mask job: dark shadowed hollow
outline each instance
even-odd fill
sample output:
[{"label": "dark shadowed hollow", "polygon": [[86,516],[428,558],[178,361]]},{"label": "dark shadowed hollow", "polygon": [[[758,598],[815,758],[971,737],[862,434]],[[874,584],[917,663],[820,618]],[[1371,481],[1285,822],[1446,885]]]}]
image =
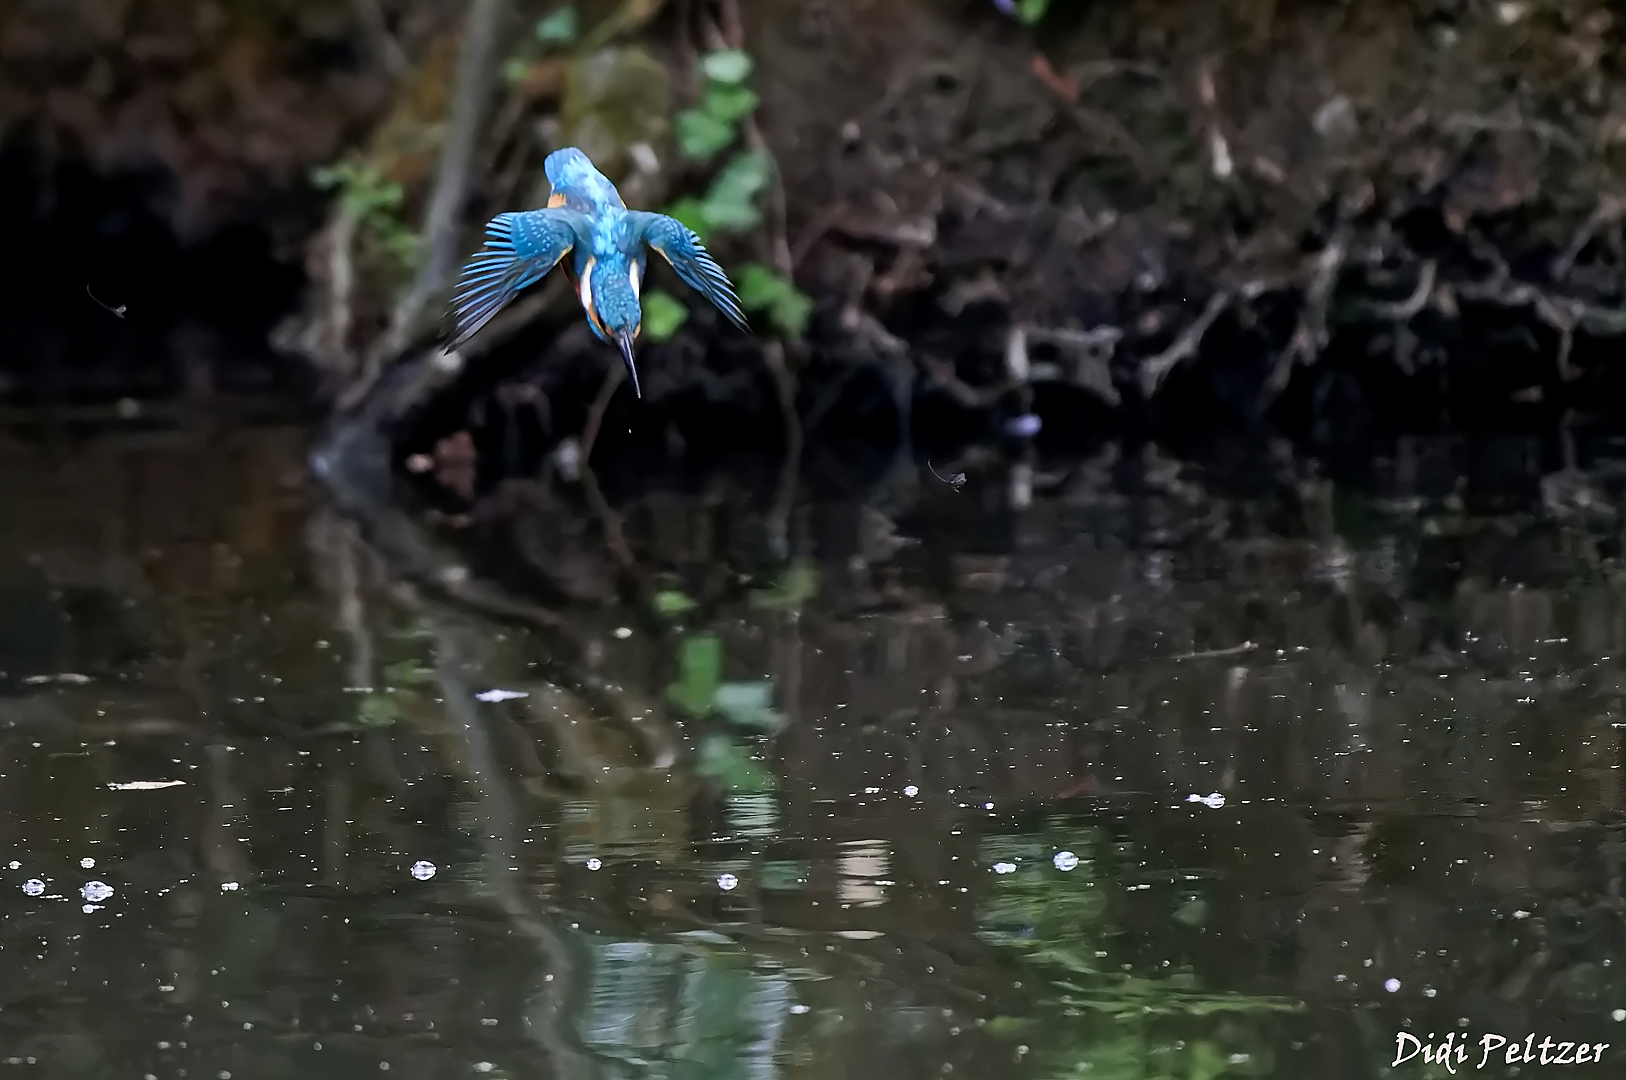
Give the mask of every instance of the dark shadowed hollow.
[{"label": "dark shadowed hollow", "polygon": [[[541,150],[577,141],[647,206],[705,186],[669,149],[668,114],[695,99],[694,56],[747,46],[783,207],[715,246],[724,265],[783,264],[812,307],[801,336],[739,335],[701,308],[667,340],[644,342],[637,400],[561,285],[542,286],[489,340],[450,355],[433,317],[382,350],[428,202],[465,19],[490,0],[0,3],[0,247],[13,264],[0,298],[0,1080],[198,1080],[1244,1080],[1622,1076],[1626,1066],[1626,288],[1618,155],[1626,129],[1619,15],[1602,2],[1225,4],[1153,0],[1006,5],[959,0],[583,3],[574,53],[536,53],[558,4],[503,2],[505,59],[462,212],[459,258],[491,212],[535,205]],[[373,218],[311,178],[338,159],[378,164]],[[633,69],[659,124],[591,79]]]}]

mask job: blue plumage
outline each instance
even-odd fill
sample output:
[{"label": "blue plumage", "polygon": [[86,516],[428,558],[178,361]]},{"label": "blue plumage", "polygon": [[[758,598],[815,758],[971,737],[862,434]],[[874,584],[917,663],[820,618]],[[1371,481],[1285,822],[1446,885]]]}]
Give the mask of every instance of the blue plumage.
[{"label": "blue plumage", "polygon": [[684,282],[703,294],[737,327],[749,329],[731,281],[691,230],[667,215],[627,210],[615,187],[580,150],[572,147],[553,152],[543,165],[552,189],[546,209],[500,214],[487,225],[487,245],[464,266],[453,303],[458,325],[454,345],[468,340],[522,290],[538,282],[568,254],[573,254],[570,270],[592,333],[601,341],[617,343],[636,392],[641,395],[632,347],[641,328],[641,287],[647,264],[646,246],[663,255]]}]

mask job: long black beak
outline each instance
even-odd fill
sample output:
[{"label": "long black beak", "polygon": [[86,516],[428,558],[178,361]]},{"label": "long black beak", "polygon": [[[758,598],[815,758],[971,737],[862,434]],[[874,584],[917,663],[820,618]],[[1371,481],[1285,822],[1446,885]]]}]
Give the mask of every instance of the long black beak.
[{"label": "long black beak", "polygon": [[636,396],[641,399],[641,391],[634,356],[634,335],[628,331],[621,331],[617,336],[617,341]]}]

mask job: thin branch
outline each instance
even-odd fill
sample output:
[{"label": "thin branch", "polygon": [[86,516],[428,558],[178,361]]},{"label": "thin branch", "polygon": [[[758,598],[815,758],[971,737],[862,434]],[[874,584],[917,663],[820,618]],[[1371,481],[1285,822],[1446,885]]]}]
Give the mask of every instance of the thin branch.
[{"label": "thin branch", "polygon": [[1143,396],[1148,399],[1154,395],[1169,371],[1179,363],[1196,355],[1203,338],[1213,323],[1232,303],[1231,293],[1219,292],[1210,298],[1203,312],[1162,352],[1142,362],[1140,373]]},{"label": "thin branch", "polygon": [[427,302],[453,276],[459,252],[462,216],[469,189],[488,102],[497,80],[504,40],[500,31],[507,20],[510,0],[471,0],[465,24],[456,90],[443,141],[440,161],[423,224],[425,259],[419,275],[394,311],[390,328],[369,357],[371,367],[405,348],[415,331]]}]

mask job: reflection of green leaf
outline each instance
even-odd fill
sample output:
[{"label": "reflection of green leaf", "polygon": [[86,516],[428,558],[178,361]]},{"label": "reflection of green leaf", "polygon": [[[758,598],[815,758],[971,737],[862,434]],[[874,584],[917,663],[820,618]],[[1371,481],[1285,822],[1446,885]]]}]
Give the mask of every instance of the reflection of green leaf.
[{"label": "reflection of green leaf", "polygon": [[767,681],[723,683],[715,691],[713,704],[731,723],[775,734],[782,729],[786,717],[770,707],[773,690],[772,684]]},{"label": "reflection of green leaf", "polygon": [[718,83],[735,84],[742,82],[749,76],[754,65],[751,56],[742,49],[724,49],[707,54],[701,61],[701,68],[708,79]]},{"label": "reflection of green leaf", "polygon": [[[655,593],[653,603],[658,613],[664,616],[673,617],[694,609],[697,605],[695,601],[679,589],[665,589]],[[646,296],[646,306],[650,299]],[[646,309],[646,328],[648,314]]]},{"label": "reflection of green leaf", "polygon": [[707,715],[712,709],[714,698],[721,678],[722,662],[722,646],[719,638],[715,634],[705,633],[685,637],[680,646],[678,679],[668,688],[667,695],[672,702],[691,716],[698,717]]},{"label": "reflection of green leaf", "polygon": [[[689,319],[688,305],[665,290],[651,290],[644,294],[644,336],[654,343],[671,342],[673,333],[678,332]],[[677,615],[694,607],[694,602],[680,592],[667,591],[655,593],[655,607],[663,615]],[[671,612],[660,606],[665,595],[675,595],[685,601],[685,606]]]},{"label": "reflection of green leaf", "polygon": [[710,161],[735,139],[735,129],[731,124],[708,113],[693,108],[679,111],[674,122],[674,130],[679,148],[686,157],[702,164]]},{"label": "reflection of green leaf", "polygon": [[1018,0],[1017,13],[1020,20],[1030,26],[1035,24],[1042,19],[1049,6],[1050,0]]},{"label": "reflection of green leaf", "polygon": [[399,705],[394,695],[386,693],[369,693],[362,697],[358,709],[357,722],[360,727],[379,728],[392,726],[399,717]]},{"label": "reflection of green leaf", "polygon": [[727,794],[757,794],[778,790],[778,779],[773,773],[756,761],[744,747],[723,734],[711,734],[702,739],[697,755],[696,770]]},{"label": "reflection of green leaf", "polygon": [[433,670],[413,658],[387,664],[383,670],[386,685],[393,687],[404,687],[421,684],[430,680],[433,675]]},{"label": "reflection of green leaf", "polygon": [[1192,898],[1176,909],[1173,915],[1174,920],[1188,926],[1199,927],[1203,924],[1206,916],[1206,902],[1200,898]]},{"label": "reflection of green leaf", "polygon": [[769,861],[762,864],[759,874],[759,886],[765,891],[795,891],[804,887],[810,882],[810,866],[806,861]]},{"label": "reflection of green leaf", "polygon": [[579,19],[575,6],[566,4],[535,24],[534,33],[536,40],[547,46],[562,46],[571,44],[575,41],[579,32]]},{"label": "reflection of green leaf", "polygon": [[758,95],[749,88],[736,85],[714,84],[709,87],[700,107],[704,113],[725,124],[735,124],[755,110],[760,100]]},{"label": "reflection of green leaf", "polygon": [[772,610],[795,610],[801,608],[818,593],[820,581],[817,569],[810,563],[804,560],[797,560],[786,567],[774,588],[753,590],[750,595],[750,603],[757,608]]}]

